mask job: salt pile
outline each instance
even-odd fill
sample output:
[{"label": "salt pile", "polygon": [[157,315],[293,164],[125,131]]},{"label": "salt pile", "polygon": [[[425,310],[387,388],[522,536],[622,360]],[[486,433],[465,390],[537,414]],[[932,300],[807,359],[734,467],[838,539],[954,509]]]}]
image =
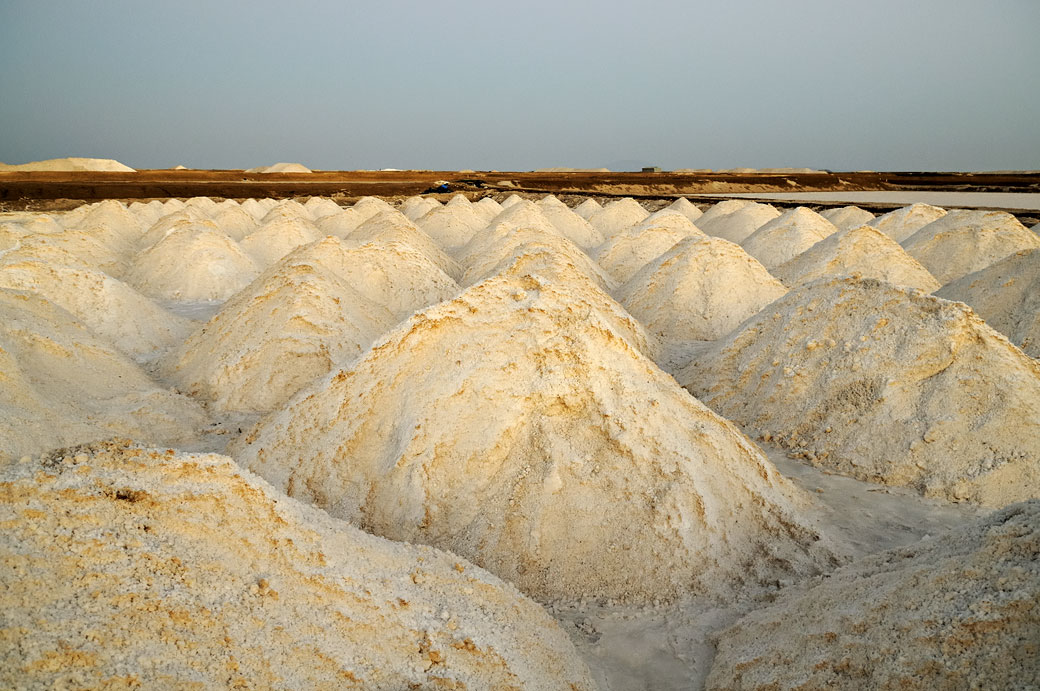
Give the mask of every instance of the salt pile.
[{"label": "salt pile", "polygon": [[89,230],[67,230],[62,233],[53,235],[27,235],[22,237],[18,244],[3,255],[3,263],[25,260],[37,260],[66,266],[98,270],[113,276],[123,276],[129,268],[133,250],[123,245],[115,247],[100,234]]},{"label": "salt pile", "polygon": [[135,172],[135,170],[113,159],[106,159],[72,157],[68,158],[51,159],[23,164],[13,165],[0,163],[0,171],[5,172],[32,171],[52,171],[56,172],[79,171],[124,172]]},{"label": "salt pile", "polygon": [[383,212],[389,212],[396,211],[388,203],[381,199],[375,197],[367,196],[358,200],[351,208],[363,216],[366,220]]},{"label": "salt pile", "polygon": [[343,239],[369,218],[352,208],[344,208],[335,213],[324,216],[315,222],[318,231],[324,235],[332,235]]},{"label": "salt pile", "polygon": [[853,563],[813,583],[783,591],[776,602],[751,613],[721,635],[707,689],[769,688],[988,689],[1034,688],[1040,676],[1037,634],[1040,629],[1040,560],[1040,501],[1031,501],[1004,508],[972,524],[904,548],[885,552]]},{"label": "salt pile", "polygon": [[433,209],[438,208],[442,206],[440,202],[432,198],[417,196],[413,196],[403,201],[399,207],[398,210],[410,220],[414,222]]},{"label": "salt pile", "polygon": [[0,473],[5,498],[0,513],[6,526],[2,538],[2,638],[16,643],[0,650],[0,685],[7,687],[104,687],[425,688],[595,688],[565,633],[542,609],[493,576],[455,556],[424,547],[396,544],[367,534],[285,497],[223,456],[182,454],[109,442],[5,466]]},{"label": "salt pile", "polygon": [[258,227],[256,219],[240,207],[236,206],[219,210],[213,214],[212,218],[217,227],[234,240],[240,241],[250,234],[256,231]]},{"label": "salt pile", "polygon": [[[241,241],[240,246],[262,269],[273,264],[296,248],[318,240],[323,237],[313,223],[302,218],[292,218],[284,217],[267,221],[258,229]],[[264,218],[270,218],[274,211]]]},{"label": "salt pile", "polygon": [[948,284],[935,294],[939,297],[966,303],[993,328],[1004,335],[1031,357],[1040,358],[1040,248],[1017,252],[979,271],[969,274],[958,280]]},{"label": "salt pile", "polygon": [[216,223],[205,214],[197,209],[186,208],[164,215],[146,230],[140,237],[138,241],[138,249],[143,250],[153,246],[176,229],[196,227],[217,231],[221,230]]},{"label": "salt pile", "polygon": [[861,226],[870,222],[875,218],[875,214],[855,206],[844,206],[846,207],[832,208],[819,211],[820,215],[832,223],[840,230],[845,230]]},{"label": "salt pile", "polygon": [[617,291],[618,300],[654,334],[671,343],[717,339],[729,332],[743,321],[786,293],[786,289],[758,262],[737,245],[721,239],[693,236],[682,241],[645,266]]},{"label": "salt pile", "polygon": [[432,209],[416,221],[416,225],[428,235],[444,250],[450,253],[455,251],[463,246],[472,238],[473,234],[484,227],[487,223],[484,216],[473,209],[467,200],[466,204],[449,204]]},{"label": "salt pile", "polygon": [[606,239],[646,219],[650,213],[631,197],[610,201],[600,210],[591,215],[588,220],[589,224],[594,228]]},{"label": "salt pile", "polygon": [[584,283],[506,272],[414,316],[382,339],[360,359],[315,384],[231,446],[237,460],[284,490],[380,536],[444,547],[473,560],[536,598],[616,598],[642,602],[692,591],[729,592],[776,578],[816,572],[835,559],[818,533],[799,518],[803,498],[737,430],[686,393],[611,326],[616,318],[585,297]]},{"label": "salt pile", "polygon": [[208,216],[210,216],[216,212],[218,208],[217,203],[210,198],[205,196],[201,196],[197,197],[192,197],[185,202],[185,209],[193,208],[198,210]]},{"label": "salt pile", "polygon": [[553,195],[548,195],[536,203],[545,216],[561,235],[569,240],[582,249],[587,251],[602,244],[604,240],[604,236],[585,219],[579,216]]},{"label": "salt pile", "polygon": [[794,290],[700,353],[678,377],[697,397],[753,435],[783,445],[818,466],[867,481],[912,487],[928,496],[997,506],[1040,495],[1040,365],[1018,350],[963,305],[904,290],[874,280],[823,279]]},{"label": "salt pile", "polygon": [[837,232],[837,228],[831,223],[818,214],[805,207],[798,207],[785,212],[762,226],[740,243],[747,252],[769,269],[776,268],[807,250],[821,240]]},{"label": "salt pile", "polygon": [[792,259],[773,269],[772,273],[789,287],[805,284],[822,277],[844,275],[865,278],[873,278],[901,286],[918,289],[930,293],[941,285],[920,263],[904,251],[900,245],[879,230],[869,226],[859,226],[854,228],[839,231],[820,241]]},{"label": "salt pile", "polygon": [[309,214],[312,220],[316,221],[326,216],[340,212],[341,208],[337,203],[330,199],[325,197],[312,197],[303,205],[305,209]]},{"label": "salt pile", "polygon": [[525,200],[515,193],[510,195],[507,199],[500,203],[500,205],[504,210]]},{"label": "salt pile", "polygon": [[500,204],[490,197],[484,197],[473,204],[473,209],[479,213],[485,220],[485,224],[490,222],[496,216],[504,210]]},{"label": "salt pile", "polygon": [[903,247],[944,285],[988,266],[1016,252],[1040,247],[1040,237],[1026,228],[1013,216],[1007,212],[954,210],[918,231],[902,242]]},{"label": "salt pile", "polygon": [[595,199],[589,198],[580,203],[573,209],[575,213],[586,220],[588,220],[595,213],[603,208]]},{"label": "salt pile", "polygon": [[410,246],[424,255],[439,268],[456,281],[461,278],[463,271],[458,262],[443,251],[432,238],[396,210],[390,209],[377,213],[369,218],[344,238],[348,246],[357,247],[374,242],[388,243],[393,242],[400,242]]},{"label": "salt pile", "polygon": [[703,212],[698,219],[702,224],[706,224],[718,218],[731,214],[744,207],[755,203],[749,200],[741,199],[729,199],[721,201],[713,205]]},{"label": "salt pile", "polygon": [[206,420],[198,405],[184,397],[162,390],[133,363],[59,307],[32,293],[0,289],[0,406],[0,460],[10,460],[58,446],[75,444],[118,435],[128,435],[155,443],[187,443]]},{"label": "salt pile", "polygon": [[138,254],[126,278],[127,283],[151,298],[182,302],[205,301],[224,301],[247,285],[259,272],[257,265],[233,240],[221,231],[205,227],[189,226],[172,231],[153,246]]},{"label": "salt pile", "polygon": [[301,164],[297,163],[280,162],[272,165],[251,168],[245,170],[246,173],[259,173],[263,174],[272,173],[310,173],[314,171]]},{"label": "salt pile", "polygon": [[684,197],[679,197],[671,204],[666,208],[680,213],[687,217],[691,221],[695,222],[704,214],[701,210]]},{"label": "salt pile", "polygon": [[645,221],[617,234],[597,248],[592,254],[597,263],[606,270],[620,283],[627,281],[645,265],[673,247],[679,242],[689,237],[707,237],[683,215],[671,212],[670,217],[681,219],[683,224],[669,222],[670,218],[653,215]]},{"label": "salt pile", "polygon": [[732,211],[716,215],[712,214],[713,210],[729,202],[721,202],[702,215],[697,222],[698,227],[707,234],[727,240],[734,243],[741,244],[762,226],[780,216],[781,212],[772,206],[767,204],[751,203],[741,204]]},{"label": "salt pile", "polygon": [[274,203],[273,200],[267,199],[262,200],[252,199],[247,199],[241,202],[240,207],[252,216],[256,221],[260,221],[270,209],[269,205],[264,202],[271,202],[272,207]]},{"label": "salt pile", "polygon": [[882,215],[867,223],[873,227],[877,228],[897,242],[901,243],[923,227],[944,216],[947,212],[941,208],[925,204],[914,204]]}]

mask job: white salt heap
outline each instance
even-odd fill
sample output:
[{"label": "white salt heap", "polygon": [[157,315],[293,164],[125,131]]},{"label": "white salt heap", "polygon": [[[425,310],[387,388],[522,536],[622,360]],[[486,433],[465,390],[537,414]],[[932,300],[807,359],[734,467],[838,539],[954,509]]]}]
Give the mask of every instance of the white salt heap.
[{"label": "white salt heap", "polygon": [[1030,249],[1017,252],[987,267],[948,284],[935,293],[939,297],[966,303],[993,328],[1003,334],[1031,357],[1040,358],[1040,249]]},{"label": "white salt heap", "polygon": [[768,269],[773,269],[792,259],[808,249],[821,240],[837,232],[837,228],[831,223],[818,214],[805,207],[797,207],[764,224],[739,244],[750,254],[757,259]]},{"label": "white salt heap", "polygon": [[[673,212],[665,216],[655,214],[638,224],[615,235],[596,249],[592,254],[597,263],[620,283],[624,283],[649,262],[675,246],[679,242],[689,237],[707,237],[683,215]],[[683,223],[676,223],[674,219],[680,219]]]},{"label": "white salt heap", "polygon": [[654,334],[668,342],[676,343],[701,340],[714,340],[728,333],[743,321],[786,293],[786,289],[758,262],[737,245],[721,239],[695,236],[682,241],[646,265],[616,292],[619,301]]},{"label": "white salt heap", "polygon": [[217,210],[212,216],[212,219],[219,229],[238,242],[257,230],[258,226],[256,219],[239,206]]},{"label": "white salt heap", "polygon": [[16,459],[25,454],[37,454],[52,447],[81,443],[121,434],[156,443],[187,443],[194,439],[195,433],[206,421],[201,408],[190,399],[162,390],[133,363],[59,307],[32,293],[0,288],[0,461]]},{"label": "white salt heap", "polygon": [[[197,209],[187,208],[171,212],[161,217],[140,236],[137,246],[138,250],[144,250],[153,246],[175,230],[185,228],[198,227],[220,232],[224,232],[219,228],[214,220],[210,219],[202,212]],[[231,235],[225,232],[224,235]]]},{"label": "white salt heap", "polygon": [[605,240],[622,231],[646,219],[650,213],[631,197],[610,201],[600,210],[591,215],[588,220],[589,224],[599,232]]},{"label": "white salt heap", "polygon": [[602,244],[604,240],[604,236],[586,220],[575,213],[555,196],[548,195],[536,203],[545,216],[559,232],[563,236],[582,249],[587,251]]},{"label": "white salt heap", "polygon": [[280,162],[272,165],[256,167],[244,170],[245,173],[310,173],[313,171],[302,164],[296,163]]},{"label": "white salt heap", "polygon": [[712,214],[715,209],[724,205],[729,209],[728,202],[723,201],[716,205],[703,214],[697,221],[698,227],[707,234],[740,244],[766,223],[775,219],[781,215],[780,211],[768,204],[751,203],[741,204],[728,213]]},{"label": "white salt heap", "polygon": [[343,208],[335,213],[324,216],[316,221],[315,225],[319,232],[325,235],[332,235],[342,239],[346,237],[369,218],[352,208]]},{"label": "white salt heap", "polygon": [[798,517],[804,499],[732,425],[710,412],[647,359],[612,324],[626,318],[622,309],[586,295],[588,280],[568,281],[566,272],[505,272],[416,315],[385,337],[358,360],[301,392],[286,408],[267,417],[230,448],[238,461],[289,493],[384,537],[445,547],[477,562],[537,598],[618,598],[644,602],[692,591],[728,593],[777,578],[816,572],[835,562],[825,540]]},{"label": "white salt heap", "polygon": [[464,204],[449,204],[432,209],[415,221],[416,225],[434,240],[445,251],[451,253],[462,247],[472,238],[473,234],[487,225],[485,217],[472,208],[468,201]]},{"label": "white salt heap", "polygon": [[[263,225],[240,242],[241,248],[262,268],[268,267],[298,247],[318,240],[323,236],[314,224],[302,218],[292,218],[284,217],[266,221]],[[272,211],[266,218],[271,218]]]},{"label": "white salt heap", "polygon": [[921,228],[945,215],[946,211],[941,208],[919,203],[904,207],[880,216],[867,223],[871,226],[877,228],[897,242],[901,243]]},{"label": "white salt heap", "polygon": [[602,209],[602,207],[595,199],[589,198],[580,203],[573,209],[575,213],[586,220],[588,220],[593,214]]},{"label": "white salt heap", "polygon": [[303,206],[310,215],[312,220],[316,221],[326,216],[337,213],[342,210],[338,204],[329,198],[323,197],[311,197]]},{"label": "white salt heap", "polygon": [[366,220],[383,212],[387,212],[396,211],[393,207],[383,200],[372,196],[367,196],[359,199],[351,208],[363,216]]},{"label": "white salt heap", "polygon": [[133,168],[112,159],[106,159],[71,157],[72,158],[51,159],[23,164],[12,165],[0,163],[0,172],[37,171],[49,171],[62,172],[73,171],[118,172],[136,172]]},{"label": "white salt heap", "polygon": [[1040,366],[984,323],[969,308],[874,280],[823,279],[792,291],[698,355],[677,379],[714,410],[741,424],[748,433],[784,445],[816,465],[867,481],[912,487],[926,495],[993,506],[1040,495]]},{"label": "white salt heap", "polygon": [[525,201],[520,196],[514,193],[502,202],[501,201],[500,205],[504,210],[520,202]]},{"label": "white salt heap", "polygon": [[684,197],[679,197],[671,204],[666,208],[680,213],[687,217],[691,221],[695,222],[704,214],[701,210]]},{"label": "white salt heap", "polygon": [[782,591],[775,602],[751,613],[721,635],[707,689],[789,688],[952,689],[1034,689],[1040,677],[1040,656],[1037,652],[1040,610],[1040,500],[1007,507],[969,525],[904,548],[884,552],[856,562],[818,580]]},{"label": "white salt heap", "polygon": [[393,242],[400,242],[410,246],[424,255],[451,278],[456,281],[461,278],[463,270],[459,263],[443,251],[432,238],[396,210],[390,209],[376,213],[343,238],[349,247],[357,247],[374,242],[388,243]]},{"label": "white salt heap", "polygon": [[507,584],[458,557],[425,547],[396,544],[373,536],[288,498],[223,456],[182,454],[109,442],[0,468],[0,483],[7,499],[0,507],[1,537],[0,637],[13,643],[0,649],[0,685],[11,688],[189,688],[470,688],[593,689],[589,674],[566,635],[544,611]]},{"label": "white salt heap", "polygon": [[706,224],[716,219],[730,214],[746,206],[754,204],[752,201],[738,198],[723,200],[713,205],[703,212],[698,219],[702,224]]},{"label": "white salt heap", "polygon": [[795,287],[826,276],[851,276],[863,278],[873,278],[900,286],[917,289],[930,293],[941,285],[920,263],[904,251],[902,247],[888,236],[873,227],[863,225],[851,229],[841,230],[818,242],[785,263],[773,269],[772,273],[789,287]]},{"label": "white salt heap", "polygon": [[988,266],[1016,252],[1040,247],[1040,237],[1026,228],[1008,212],[955,210],[921,229],[901,243],[908,253],[920,262],[944,285]]},{"label": "white salt heap", "polygon": [[484,197],[473,204],[473,209],[479,213],[485,220],[485,224],[490,222],[496,216],[504,210],[502,206],[491,197]]},{"label": "white salt heap", "polygon": [[832,208],[819,211],[820,215],[832,223],[840,230],[845,230],[861,226],[870,222],[875,218],[875,214],[855,206],[846,206],[844,207]]}]

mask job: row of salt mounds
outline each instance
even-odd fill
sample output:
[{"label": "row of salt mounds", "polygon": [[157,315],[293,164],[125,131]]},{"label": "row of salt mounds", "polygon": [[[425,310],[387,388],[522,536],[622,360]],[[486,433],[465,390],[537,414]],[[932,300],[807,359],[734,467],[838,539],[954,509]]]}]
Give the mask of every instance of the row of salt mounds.
[{"label": "row of salt mounds", "polygon": [[588,219],[588,223],[600,233],[605,241],[618,233],[644,220],[651,214],[632,198],[624,198],[609,202],[600,210],[592,214]]},{"label": "row of salt mounds", "polygon": [[688,217],[676,211],[666,209],[652,214],[640,223],[618,233],[599,246],[591,255],[596,262],[620,283],[624,283],[645,265],[683,240],[690,237],[707,237]]},{"label": "row of salt mounds", "polygon": [[545,215],[537,204],[522,200],[506,209],[486,228],[475,234],[468,244],[456,252],[460,262],[466,269],[460,284],[469,286],[495,274],[518,256],[535,248],[549,251],[568,263],[572,264],[608,292],[616,287],[615,281],[595,262],[571,241],[564,237]]},{"label": "row of salt mounds", "polygon": [[192,400],[164,390],[149,379],[132,361],[103,341],[64,310],[34,294],[0,288],[0,460],[40,452],[49,448],[119,435],[129,435],[155,443],[180,443],[192,440],[195,433],[206,421],[201,408]]},{"label": "row of salt mounds", "polygon": [[300,163],[280,162],[275,164],[247,169],[242,172],[248,173],[312,173],[313,171]]},{"label": "row of salt mounds", "polygon": [[416,225],[434,240],[445,251],[453,253],[466,244],[476,232],[488,225],[486,216],[474,209],[472,204],[464,197],[456,196],[448,204],[434,208],[415,221]]},{"label": "row of salt mounds", "polygon": [[937,220],[923,227],[901,243],[905,250],[923,265],[944,285],[988,266],[1016,252],[1040,247],[1040,238],[1024,226],[1008,212],[953,210]]},{"label": "row of salt mounds", "polygon": [[381,210],[378,210],[354,230],[344,236],[344,242],[349,246],[356,247],[375,242],[387,243],[398,242],[408,245],[420,252],[452,279],[458,281],[464,271],[457,261],[443,251],[432,238],[398,211],[391,208]]},{"label": "row of salt mounds", "polygon": [[1031,357],[1040,358],[1040,249],[1032,249],[1018,252],[979,271],[969,274],[958,280],[948,284],[935,294],[939,297],[966,303],[993,328],[1006,336]]},{"label": "row of salt mounds", "polygon": [[874,220],[875,214],[856,206],[846,206],[844,207],[826,209],[819,211],[820,215],[832,223],[840,230],[848,230],[869,223]]},{"label": "row of salt mounds", "polygon": [[437,200],[429,197],[424,197],[416,195],[408,198],[403,201],[397,209],[410,220],[414,222],[427,213],[443,205]]},{"label": "row of salt mounds", "polygon": [[96,270],[63,266],[41,261],[22,261],[0,265],[0,288],[29,291],[38,294],[69,312],[98,335],[129,356],[139,358],[164,350],[183,341],[192,329],[191,322],[160,307],[125,283]]},{"label": "row of salt mounds", "polygon": [[787,211],[763,225],[740,243],[749,254],[757,259],[768,269],[773,269],[794,258],[820,241],[837,232],[837,227],[815,212],[805,207],[798,207]]},{"label": "row of salt mounds", "polygon": [[698,227],[707,234],[740,244],[766,223],[782,215],[774,206],[740,200],[725,200],[708,209],[697,221]]},{"label": "row of salt mounds", "polygon": [[943,217],[947,212],[941,208],[925,204],[917,203],[882,215],[867,223],[876,228],[890,237],[897,242],[901,243],[923,227]]},{"label": "row of salt mounds", "polygon": [[728,333],[746,319],[786,293],[786,288],[740,246],[722,239],[694,236],[682,241],[637,272],[616,294],[620,302],[653,333],[667,343],[714,340]]},{"label": "row of salt mounds", "polygon": [[575,269],[544,255],[531,271],[522,257],[517,271],[508,270],[411,318],[355,362],[317,383],[231,445],[234,458],[281,489],[381,536],[447,548],[476,562],[538,599],[614,598],[642,602],[692,591],[728,593],[780,577],[812,573],[834,564],[833,553],[800,515],[805,499],[736,428],[704,407],[645,357],[614,325],[634,321]]},{"label": "row of salt mounds", "polygon": [[941,284],[920,263],[904,251],[900,245],[879,230],[866,225],[839,231],[816,243],[800,254],[772,270],[773,274],[789,287],[802,285],[822,277],[845,275],[860,278],[873,278],[900,286],[918,289],[928,293],[935,291]]},{"label": "row of salt mounds", "polygon": [[337,365],[350,361],[397,321],[421,308],[455,295],[458,285],[419,252],[402,243],[372,244],[350,249],[336,238],[330,237],[292,252],[228,302],[215,316],[163,362],[163,374],[184,389],[211,402],[218,410],[251,413],[268,412],[284,404],[291,395]]},{"label": "row of salt mounds", "polygon": [[604,236],[585,219],[575,213],[565,204],[553,195],[550,194],[538,201],[537,205],[560,234],[583,250],[587,251],[602,244],[604,240]]},{"label": "row of salt mounds", "polygon": [[875,281],[825,278],[794,290],[697,356],[677,378],[699,398],[749,432],[795,450],[814,464],[864,480],[911,487],[928,495],[995,506],[1040,495],[1040,366],[994,331],[965,306]]},{"label": "row of salt mounds", "polygon": [[884,552],[843,567],[820,580],[783,591],[775,602],[751,613],[721,634],[712,670],[707,680],[707,689],[791,688],[1033,689],[1040,678],[1040,655],[1037,650],[1040,613],[1040,501],[1012,505],[973,523],[912,546]]},{"label": "row of salt mounds", "polygon": [[286,497],[224,456],[164,452],[116,442],[57,452],[0,470],[2,537],[0,638],[19,643],[0,650],[0,685],[5,687],[88,688],[142,685],[147,688],[221,687],[306,688],[595,688],[567,636],[541,608],[498,579],[455,556],[425,547],[398,544],[375,537]]},{"label": "row of salt mounds", "polygon": [[21,164],[6,164],[0,163],[0,172],[37,171],[52,171],[56,172],[79,171],[106,172],[137,172],[132,168],[112,159],[106,159],[75,157],[51,159]]}]

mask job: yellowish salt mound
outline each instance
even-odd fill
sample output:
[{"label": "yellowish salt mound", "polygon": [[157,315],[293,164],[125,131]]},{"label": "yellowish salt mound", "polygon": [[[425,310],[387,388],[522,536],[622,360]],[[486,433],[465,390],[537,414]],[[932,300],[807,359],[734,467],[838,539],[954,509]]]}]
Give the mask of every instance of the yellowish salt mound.
[{"label": "yellowish salt mound", "polygon": [[474,233],[488,224],[483,215],[474,210],[467,199],[464,203],[451,203],[431,210],[416,221],[416,225],[428,235],[446,252],[453,253],[467,243],[472,237]]},{"label": "yellowish salt mound", "polygon": [[588,251],[603,244],[604,238],[602,234],[553,195],[549,195],[538,201],[537,205],[546,217],[559,232],[563,236],[582,249]]},{"label": "yellowish salt mound", "polygon": [[257,221],[247,212],[240,207],[236,206],[217,211],[212,218],[216,226],[234,240],[240,241],[258,229]]},{"label": "yellowish salt mound", "polygon": [[43,234],[51,235],[63,232],[64,228],[55,217],[48,214],[38,213],[33,213],[21,220],[20,225],[31,235]]},{"label": "yellowish salt mound", "polygon": [[350,247],[359,247],[373,242],[380,243],[400,242],[410,246],[420,252],[451,278],[457,282],[464,272],[458,262],[443,251],[432,238],[396,210],[391,209],[377,213],[359,226],[344,239]]},{"label": "yellowish salt mound", "polygon": [[924,227],[902,242],[904,249],[922,264],[944,285],[987,267],[1016,252],[1040,247],[1040,237],[1026,228],[1012,215],[1006,212],[954,210]]},{"label": "yellowish salt mound", "polygon": [[718,238],[692,236],[684,239],[640,269],[616,293],[620,302],[653,333],[668,343],[714,340],[728,333],[746,319],[786,293],[786,289],[758,262],[737,245]]},{"label": "yellowish salt mound", "polygon": [[935,293],[937,297],[966,303],[993,328],[1004,335],[1033,358],[1040,358],[1040,248],[1017,252],[987,267],[948,284]]},{"label": "yellowish salt mound", "polygon": [[503,273],[408,319],[355,362],[316,383],[231,446],[235,459],[285,491],[383,537],[444,547],[473,560],[536,598],[617,598],[640,602],[692,592],[732,592],[765,580],[815,572],[834,563],[825,540],[799,516],[804,498],[737,429],[702,406],[627,341],[584,293],[585,281],[574,283],[533,274]]},{"label": "yellowish salt mound", "polygon": [[587,220],[595,213],[603,208],[597,201],[589,197],[579,204],[574,208],[574,212],[581,217]]},{"label": "yellowish salt mound", "polygon": [[594,685],[566,635],[544,611],[507,584],[458,557],[426,547],[397,544],[368,534],[286,497],[226,457],[138,448],[127,443],[107,442],[2,467],[0,478],[7,499],[0,509],[3,522],[0,606],[5,610],[0,637],[20,642],[0,649],[0,685],[7,687],[282,688],[470,688],[593,689]]},{"label": "yellowish salt mound", "polygon": [[802,586],[783,590],[776,601],[751,613],[721,634],[707,689],[792,688],[1023,689],[1033,687],[1040,678],[1040,656],[1036,655],[1037,632],[1040,628],[1040,559],[1040,500],[1011,505],[973,523],[912,545],[870,556]]},{"label": "yellowish salt mound", "polygon": [[765,224],[778,218],[782,213],[769,204],[750,203],[741,205],[732,212],[716,216],[708,217],[713,210],[728,202],[721,202],[707,211],[697,220],[697,226],[706,234],[724,239],[734,243],[741,244]]},{"label": "yellowish salt mound", "polygon": [[490,197],[484,197],[473,204],[473,209],[479,213],[483,217],[485,224],[490,222],[496,216],[503,211],[502,206]]},{"label": "yellowish salt mound", "polygon": [[315,241],[323,237],[313,223],[304,219],[283,217],[268,221],[240,242],[241,247],[262,269],[270,266],[296,248]]},{"label": "yellowish salt mound", "polygon": [[265,225],[274,221],[278,221],[289,220],[294,221],[298,220],[310,223],[312,220],[310,213],[303,205],[291,199],[285,199],[275,203],[260,220],[260,226]]},{"label": "yellowish salt mound", "polygon": [[868,223],[896,241],[901,243],[921,228],[946,215],[946,211],[941,208],[925,204],[914,204],[879,216]]},{"label": "yellowish salt mound", "polygon": [[185,203],[180,200],[175,198],[171,198],[163,202],[164,209],[169,213],[182,210],[185,208]]},{"label": "yellowish salt mound", "polygon": [[525,200],[518,195],[514,193],[502,202],[501,201],[500,205],[504,210],[516,204]]},{"label": "yellowish salt mound", "polygon": [[126,278],[126,282],[147,296],[157,299],[181,302],[204,301],[224,301],[250,283],[259,273],[259,267],[232,239],[222,232],[208,227],[195,225],[176,229],[154,245],[138,254]]},{"label": "yellowish salt mound", "polygon": [[75,224],[75,229],[93,232],[103,236],[110,245],[123,247],[134,247],[139,240],[143,229],[135,216],[121,203],[114,200],[106,200],[93,207]]},{"label": "yellowish salt mound", "polygon": [[303,206],[310,215],[311,219],[316,221],[326,216],[337,213],[342,210],[339,205],[331,199],[324,197],[311,197]]},{"label": "yellowish salt mound", "polygon": [[855,206],[847,206],[843,207],[833,208],[823,210],[818,213],[832,223],[840,230],[846,230],[858,227],[871,222],[875,219],[875,214]]},{"label": "yellowish salt mound", "polygon": [[403,214],[410,220],[414,222],[430,211],[441,206],[441,203],[434,199],[420,196],[419,195],[410,197],[402,202],[398,209]]},{"label": "yellowish salt mound", "polygon": [[296,392],[340,363],[353,359],[395,322],[390,312],[353,288],[349,279],[323,264],[321,250],[337,251],[341,247],[338,238],[328,238],[314,246],[300,248],[262,274],[254,282],[231,298],[213,318],[166,358],[161,368],[163,375],[185,391],[209,401],[214,408],[223,412],[264,413],[279,407]]},{"label": "yellowish salt mound", "polygon": [[873,278],[899,286],[918,289],[930,294],[941,285],[920,263],[904,251],[900,245],[879,230],[869,226],[865,225],[839,231],[813,245],[808,249],[787,262],[773,269],[772,273],[786,285],[792,287],[805,284],[825,276],[851,276],[861,278]]},{"label": "yellowish salt mound", "polygon": [[71,157],[69,158],[51,159],[16,165],[0,164],[0,172],[39,171],[67,172],[72,171],[125,172],[135,172],[135,170],[113,159],[106,159]]},{"label": "yellowish salt mound", "polygon": [[738,198],[724,200],[713,205],[703,212],[698,219],[702,224],[706,224],[710,221],[731,214],[744,207],[754,204],[752,201]]},{"label": "yellowish salt mound", "polygon": [[351,208],[363,216],[366,220],[380,213],[394,211],[393,207],[383,200],[375,197],[367,196],[358,200]]},{"label": "yellowish salt mound", "polygon": [[3,265],[0,269],[0,287],[36,293],[67,311],[96,334],[123,353],[134,358],[143,358],[164,350],[184,340],[192,328],[191,322],[162,308],[126,284],[99,271],[65,266],[41,261],[21,261]]},{"label": "yellowish salt mound", "polygon": [[759,260],[768,269],[773,269],[794,258],[814,245],[821,240],[837,232],[837,228],[831,223],[818,214],[805,207],[797,207],[766,223],[740,243],[747,253]]},{"label": "yellowish salt mound", "polygon": [[695,222],[704,214],[701,210],[684,197],[679,197],[671,204],[666,208],[680,213],[687,217],[691,221]]},{"label": "yellowish salt mound", "polygon": [[31,235],[21,224],[15,223],[0,223],[0,258],[9,251],[19,248],[23,238]]},{"label": "yellowish salt mound", "polygon": [[665,208],[651,214],[642,222],[632,228],[649,227],[665,227],[680,231],[690,235],[706,236],[706,234],[698,227],[685,215],[670,208]]},{"label": "yellowish salt mound", "polygon": [[201,408],[188,398],[163,390],[130,360],[73,318],[68,312],[33,293],[0,288],[0,461],[7,461],[52,448],[116,436],[131,436],[155,443],[189,443],[206,421]]},{"label": "yellowish salt mound", "polygon": [[499,228],[517,229],[522,228],[532,228],[544,231],[551,234],[561,235],[559,231],[546,215],[542,208],[536,203],[520,199],[517,203],[509,205],[486,226],[481,232],[487,232]]},{"label": "yellowish salt mound", "polygon": [[269,208],[256,199],[247,199],[240,203],[241,208],[252,216],[255,220],[260,221],[266,214],[269,210]]},{"label": "yellowish salt mound", "polygon": [[824,279],[793,290],[699,354],[677,379],[715,410],[742,425],[747,432],[786,446],[816,465],[864,480],[914,488],[926,495],[995,506],[1040,495],[1040,366],[984,323],[968,307],[872,280]]},{"label": "yellowish salt mound", "polygon": [[[621,284],[627,281],[645,265],[673,247],[679,242],[689,237],[707,237],[684,216],[676,212],[665,216],[653,215],[645,221],[617,234],[597,248],[592,254],[597,263]],[[683,223],[676,223],[676,218]]]},{"label": "yellowish salt mound", "polygon": [[216,202],[210,198],[205,196],[201,196],[197,197],[192,197],[185,202],[185,207],[197,209],[208,217],[213,215],[217,210],[218,206]]},{"label": "yellowish salt mound", "polygon": [[128,205],[127,209],[135,218],[140,228],[145,229],[150,227],[164,215],[162,204],[156,201],[154,206],[150,203],[146,204],[139,202],[133,202]]},{"label": "yellowish salt mound", "polygon": [[272,165],[250,168],[243,172],[250,173],[310,173],[314,171],[298,163],[280,162]]},{"label": "yellowish salt mound", "polygon": [[204,213],[197,209],[186,208],[163,216],[144,232],[139,241],[138,246],[140,250],[146,249],[154,245],[176,229],[188,227],[196,227],[207,228],[215,231],[220,230],[215,222],[207,217]]},{"label": "yellowish salt mound", "polygon": [[359,226],[367,220],[365,216],[352,208],[345,208],[335,213],[324,216],[318,220],[315,224],[319,232],[325,235],[332,235],[342,239],[351,233]]},{"label": "yellowish salt mound", "polygon": [[19,242],[17,248],[13,247],[1,257],[4,263],[26,260],[39,260],[65,266],[99,270],[116,277],[122,277],[129,267],[133,254],[132,249],[123,242],[103,228],[92,228],[79,230],[66,230],[60,234],[48,235],[26,235]]},{"label": "yellowish salt mound", "polygon": [[649,214],[638,202],[630,198],[624,198],[609,202],[599,211],[590,216],[588,220],[589,224],[599,232],[606,240],[626,229],[645,220]]}]

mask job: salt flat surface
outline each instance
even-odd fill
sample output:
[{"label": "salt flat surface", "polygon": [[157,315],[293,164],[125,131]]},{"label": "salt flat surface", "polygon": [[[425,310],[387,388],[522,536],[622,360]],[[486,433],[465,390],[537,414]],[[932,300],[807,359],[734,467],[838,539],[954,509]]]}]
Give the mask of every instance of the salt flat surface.
[{"label": "salt flat surface", "polygon": [[[987,193],[931,191],[851,191],[847,192],[761,193],[744,193],[724,195],[735,198],[747,198],[799,202],[813,202],[876,203],[905,204],[924,203],[949,208],[981,207],[1014,210],[1040,210],[1040,193]],[[688,197],[717,197],[721,195],[694,194]]]}]

